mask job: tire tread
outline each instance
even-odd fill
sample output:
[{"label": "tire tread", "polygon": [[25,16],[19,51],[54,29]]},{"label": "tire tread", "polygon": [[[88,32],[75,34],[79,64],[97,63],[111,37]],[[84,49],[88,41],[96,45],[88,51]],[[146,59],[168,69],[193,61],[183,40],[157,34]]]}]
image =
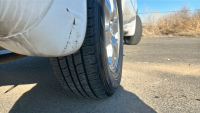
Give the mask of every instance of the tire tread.
[{"label": "tire tread", "polygon": [[97,55],[95,49],[96,48],[95,39],[97,35],[96,25],[97,23],[96,17],[98,10],[97,8],[98,2],[97,0],[87,0],[87,7],[88,5],[87,15],[88,19],[87,20],[87,27],[86,36],[82,46],[77,52],[71,55],[64,57],[54,58],[50,58],[51,63],[55,73],[56,73],[58,79],[64,88],[72,92],[80,97],[92,98],[96,99],[97,98],[103,98],[107,97],[103,82],[102,81],[100,77],[100,71],[98,70],[97,59]]}]

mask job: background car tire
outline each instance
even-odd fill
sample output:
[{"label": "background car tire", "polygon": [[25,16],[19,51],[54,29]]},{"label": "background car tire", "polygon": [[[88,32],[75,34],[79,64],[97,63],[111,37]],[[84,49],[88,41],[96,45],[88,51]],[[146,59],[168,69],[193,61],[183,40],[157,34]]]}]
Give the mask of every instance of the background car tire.
[{"label": "background car tire", "polygon": [[63,57],[54,58],[50,58],[51,63],[54,71],[58,79],[62,85],[65,89],[71,91],[76,95],[81,97],[92,98],[105,98],[111,96],[115,92],[119,85],[121,80],[122,69],[123,51],[123,30],[122,15],[121,0],[116,0],[118,7],[119,17],[120,35],[119,58],[117,67],[116,72],[112,72],[109,70],[109,66],[105,44],[105,27],[102,23],[105,21],[104,16],[105,16],[104,12],[105,2],[104,0],[87,0],[87,29],[85,39],[83,44],[81,48],[75,53],[71,55]]},{"label": "background car tire", "polygon": [[137,14],[136,19],[136,24],[135,35],[131,36],[125,36],[124,39],[125,43],[129,45],[136,45],[140,42],[142,35],[142,23],[140,18]]}]

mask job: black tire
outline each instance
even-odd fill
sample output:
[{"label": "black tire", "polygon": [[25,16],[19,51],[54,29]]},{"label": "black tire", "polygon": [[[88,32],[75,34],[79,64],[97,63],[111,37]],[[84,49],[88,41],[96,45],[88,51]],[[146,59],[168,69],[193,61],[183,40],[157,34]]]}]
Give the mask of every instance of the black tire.
[{"label": "black tire", "polygon": [[124,39],[125,43],[129,45],[136,45],[140,42],[142,35],[142,23],[140,18],[137,14],[136,19],[136,24],[135,35],[131,36],[125,36]]},{"label": "black tire", "polygon": [[88,6],[87,13],[87,29],[85,39],[83,44],[81,48],[75,53],[71,55],[63,57],[54,58],[50,58],[51,63],[55,73],[58,79],[64,88],[68,90],[81,97],[92,98],[105,98],[111,96],[116,90],[120,84],[122,71],[123,49],[123,30],[122,15],[121,0],[117,0],[119,15],[120,26],[121,32],[120,31],[121,36],[119,57],[119,62],[117,67],[117,71],[114,73],[109,70],[109,67],[105,45],[105,41],[104,34],[105,32],[104,25],[102,25],[102,21],[104,21],[104,12],[105,0],[87,0],[87,8]]}]

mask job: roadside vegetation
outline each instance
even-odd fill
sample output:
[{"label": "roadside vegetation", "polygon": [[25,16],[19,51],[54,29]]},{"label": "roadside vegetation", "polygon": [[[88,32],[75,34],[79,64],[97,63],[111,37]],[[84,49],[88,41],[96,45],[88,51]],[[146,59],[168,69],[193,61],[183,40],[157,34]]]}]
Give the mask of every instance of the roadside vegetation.
[{"label": "roadside vegetation", "polygon": [[200,10],[192,11],[188,11],[191,9],[186,5],[182,5],[182,7],[180,11],[167,13],[162,14],[160,13],[149,13],[145,15],[141,15],[143,22],[143,37],[164,37],[169,36],[167,37],[185,36],[200,36]]}]

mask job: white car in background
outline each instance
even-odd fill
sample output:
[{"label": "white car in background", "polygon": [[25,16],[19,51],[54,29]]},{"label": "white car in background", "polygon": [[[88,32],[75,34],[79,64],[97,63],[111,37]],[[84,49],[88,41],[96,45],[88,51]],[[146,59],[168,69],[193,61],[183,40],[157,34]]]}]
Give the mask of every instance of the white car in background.
[{"label": "white car in background", "polygon": [[138,14],[137,4],[136,0],[39,0],[0,0],[0,50],[6,49],[14,53],[0,55],[0,64],[21,58],[27,56],[31,56],[50,57],[51,64],[58,79],[64,88],[81,97],[100,98],[105,98],[111,96],[116,90],[120,84],[122,72],[123,50],[123,41],[127,44],[134,45],[138,44],[141,38],[142,32],[142,24]]}]

